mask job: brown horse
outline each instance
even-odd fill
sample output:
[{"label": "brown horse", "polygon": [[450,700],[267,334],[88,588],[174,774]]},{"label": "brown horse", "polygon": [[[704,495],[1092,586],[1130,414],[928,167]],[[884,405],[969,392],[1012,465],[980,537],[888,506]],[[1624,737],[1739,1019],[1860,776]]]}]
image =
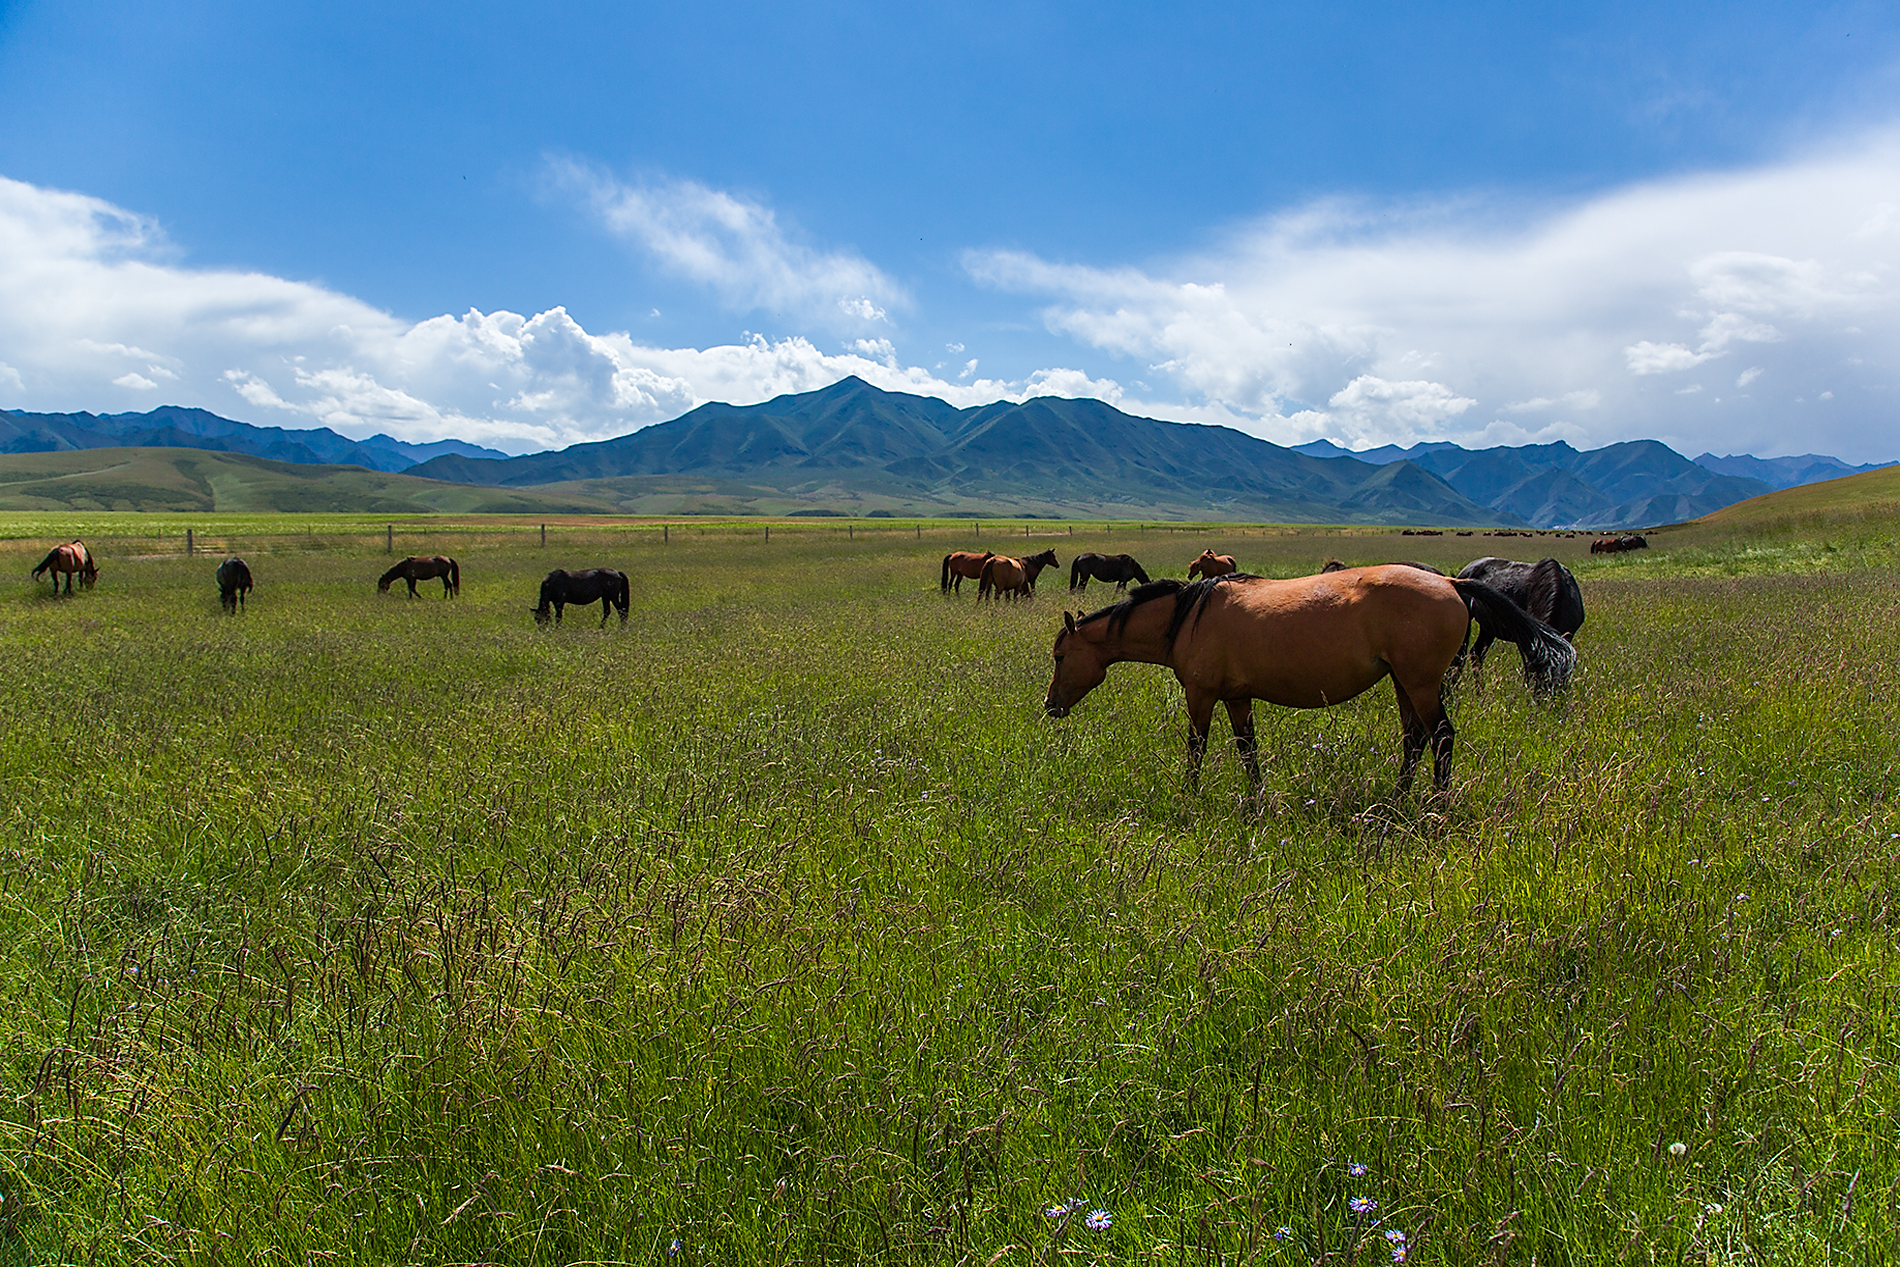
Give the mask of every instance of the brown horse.
[{"label": "brown horse", "polygon": [[1237,565],[1234,556],[1216,555],[1209,549],[1191,564],[1188,570],[1188,577],[1190,581],[1198,576],[1209,579],[1219,576],[1237,573]]},{"label": "brown horse", "polygon": [[962,578],[979,579],[984,564],[994,556],[994,552],[957,551],[946,555],[943,560],[940,590],[945,593],[951,592],[954,579],[955,590],[959,593]]},{"label": "brown horse", "polygon": [[83,587],[90,589],[96,583],[98,569],[87,547],[79,540],[54,547],[32,571],[31,576],[35,580],[50,572],[55,595],[60,591],[60,574],[66,574],[66,593],[72,594],[74,578],[78,578]]},{"label": "brown horse", "polygon": [[396,564],[378,579],[378,593],[386,593],[396,579],[407,581],[409,597],[417,597],[416,581],[439,578],[443,581],[445,598],[459,596],[459,567],[454,559],[444,556],[409,556]]},{"label": "brown horse", "polygon": [[1007,592],[1011,597],[1031,597],[1039,573],[1046,568],[1059,566],[1054,550],[1048,549],[1036,555],[1021,559],[993,555],[983,566],[979,583],[979,601],[993,593],[996,598]]},{"label": "brown horse", "polygon": [[1544,686],[1562,687],[1576,661],[1570,644],[1483,583],[1440,576],[1391,564],[1283,581],[1236,574],[1190,583],[1167,579],[1136,588],[1126,600],[1077,620],[1068,614],[1053,647],[1054,671],[1043,708],[1059,719],[1104,680],[1109,666],[1126,660],[1170,666],[1185,689],[1189,718],[1189,782],[1197,779],[1215,704],[1225,703],[1250,783],[1260,780],[1252,713],[1254,699],[1297,708],[1325,708],[1353,698],[1389,675],[1394,679],[1404,738],[1398,785],[1407,787],[1427,742],[1433,747],[1435,786],[1446,787],[1455,732],[1440,697],[1446,674],[1468,635],[1474,609],[1483,609],[1498,634],[1516,643]]}]

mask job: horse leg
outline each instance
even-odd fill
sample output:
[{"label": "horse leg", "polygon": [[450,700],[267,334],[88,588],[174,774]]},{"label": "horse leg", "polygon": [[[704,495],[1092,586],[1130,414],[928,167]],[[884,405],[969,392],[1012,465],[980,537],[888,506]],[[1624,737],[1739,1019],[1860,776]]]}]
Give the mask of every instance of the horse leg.
[{"label": "horse leg", "polygon": [[417,597],[417,591],[416,580],[410,576],[405,578],[409,598],[413,599]]},{"label": "horse leg", "polygon": [[1412,698],[1394,675],[1394,686],[1401,718],[1403,753],[1397,784],[1398,790],[1402,792],[1410,787],[1416,767],[1425,748],[1429,732],[1421,718]]},{"label": "horse leg", "polygon": [[1251,699],[1225,700],[1233,730],[1237,752],[1248,777],[1250,789],[1258,790],[1261,781]]},{"label": "horse leg", "polygon": [[1187,697],[1190,725],[1188,744],[1188,760],[1187,787],[1191,791],[1197,788],[1214,706],[1217,701],[1211,694],[1199,694],[1191,691]]}]

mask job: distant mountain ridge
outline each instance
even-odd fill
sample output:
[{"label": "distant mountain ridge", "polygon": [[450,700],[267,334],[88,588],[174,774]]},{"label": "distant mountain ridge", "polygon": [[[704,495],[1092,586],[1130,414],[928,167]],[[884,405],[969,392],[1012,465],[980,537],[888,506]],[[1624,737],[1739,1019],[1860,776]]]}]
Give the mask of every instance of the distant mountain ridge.
[{"label": "distant mountain ridge", "polygon": [[386,473],[402,472],[434,457],[451,454],[482,458],[503,458],[506,454],[456,439],[417,445],[380,434],[358,442],[326,428],[295,430],[236,422],[195,407],[162,406],[146,412],[97,415],[89,413],[39,413],[0,409],[0,453],[37,453],[125,447],[198,449],[241,454],[306,465],[321,464],[354,465]]},{"label": "distant mountain ridge", "polygon": [[960,507],[989,507],[996,513],[1218,518],[1310,522],[1425,523],[1526,525],[1521,517],[1477,504],[1413,462],[1379,466],[1310,457],[1224,427],[1173,423],[1134,417],[1098,400],[1045,397],[961,409],[935,397],[886,392],[851,376],[821,390],[743,406],[709,402],[678,418],[610,440],[498,461],[442,456],[410,470],[417,477],[502,487],[584,485],[588,493],[632,495],[694,479],[732,480],[841,507],[875,505],[908,514],[962,513]]},{"label": "distant mountain ridge", "polygon": [[1875,465],[1855,466],[1821,455],[1768,459],[1742,455],[1718,458],[1708,452],[1692,461],[1654,440],[1631,441],[1582,452],[1563,442],[1469,450],[1448,442],[1422,442],[1407,449],[1389,445],[1353,453],[1327,440],[1320,440],[1296,447],[1311,456],[1349,457],[1375,465],[1407,460],[1439,476],[1468,497],[1501,513],[1515,514],[1540,527],[1635,527],[1687,520],[1765,493],[1879,468]]}]

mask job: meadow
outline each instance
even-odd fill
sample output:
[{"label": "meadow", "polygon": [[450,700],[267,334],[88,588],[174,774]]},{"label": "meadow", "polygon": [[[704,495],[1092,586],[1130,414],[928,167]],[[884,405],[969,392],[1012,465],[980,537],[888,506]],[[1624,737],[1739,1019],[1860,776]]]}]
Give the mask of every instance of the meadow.
[{"label": "meadow", "polygon": [[[982,545],[1054,546],[1063,564],[1032,602],[993,606],[937,593],[941,554],[976,543],[971,523],[719,523],[549,522],[442,518],[393,521],[395,551],[456,555],[463,597],[377,595],[386,521],[344,516],[0,516],[0,682],[0,1261],[680,1263],[1860,1263],[1900,1260],[1897,760],[1900,756],[1900,569],[1891,514],[1823,513],[1654,534],[1648,554],[1591,559],[1587,539],[1402,538],[1394,530],[983,524]],[[1555,553],[1578,571],[1589,612],[1573,689],[1548,704],[1526,693],[1507,645],[1453,699],[1459,739],[1449,794],[1394,793],[1398,721],[1388,688],[1325,712],[1260,711],[1265,788],[1250,801],[1221,718],[1199,790],[1183,787],[1185,714],[1166,669],[1123,665],[1065,721],[1039,714],[1059,612],[1084,606],[1064,592],[1072,551],[1128,551],[1173,576],[1207,546],[1275,576],[1355,562]],[[599,563],[632,573],[633,620],[599,629],[592,607],[543,632],[528,611],[546,569]],[[97,590],[55,600],[25,575],[50,542],[85,534],[103,569]],[[227,547],[249,558],[259,584],[243,617],[222,616],[210,573]]]}]

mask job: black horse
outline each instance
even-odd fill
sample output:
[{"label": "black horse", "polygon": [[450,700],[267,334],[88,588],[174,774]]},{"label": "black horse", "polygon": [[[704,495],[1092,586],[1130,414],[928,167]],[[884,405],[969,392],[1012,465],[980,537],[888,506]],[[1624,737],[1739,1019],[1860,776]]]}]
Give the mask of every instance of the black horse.
[{"label": "black horse", "polygon": [[1140,584],[1149,584],[1149,576],[1132,556],[1125,554],[1110,556],[1087,552],[1073,558],[1070,591],[1085,591],[1090,579],[1114,583],[1119,591],[1125,591],[1127,584],[1132,580]]},{"label": "black horse", "polygon": [[[1546,558],[1534,564],[1488,556],[1472,562],[1459,573],[1460,578],[1480,581],[1510,598],[1513,602],[1571,642],[1586,618],[1580,588],[1574,575],[1555,558]],[[1470,652],[1473,672],[1481,668],[1484,656],[1494,637],[1492,630],[1480,621],[1479,635]]]},{"label": "black horse", "polygon": [[221,608],[235,615],[244,605],[247,594],[254,588],[252,574],[245,561],[236,557],[229,557],[216,568],[215,576],[220,592]]},{"label": "black horse", "polygon": [[537,623],[546,626],[552,610],[553,623],[560,624],[565,605],[587,605],[599,600],[602,605],[601,627],[605,626],[611,609],[618,608],[622,625],[627,622],[630,606],[630,582],[625,574],[609,567],[575,571],[557,569],[549,573],[541,584],[539,606],[533,611]]}]

